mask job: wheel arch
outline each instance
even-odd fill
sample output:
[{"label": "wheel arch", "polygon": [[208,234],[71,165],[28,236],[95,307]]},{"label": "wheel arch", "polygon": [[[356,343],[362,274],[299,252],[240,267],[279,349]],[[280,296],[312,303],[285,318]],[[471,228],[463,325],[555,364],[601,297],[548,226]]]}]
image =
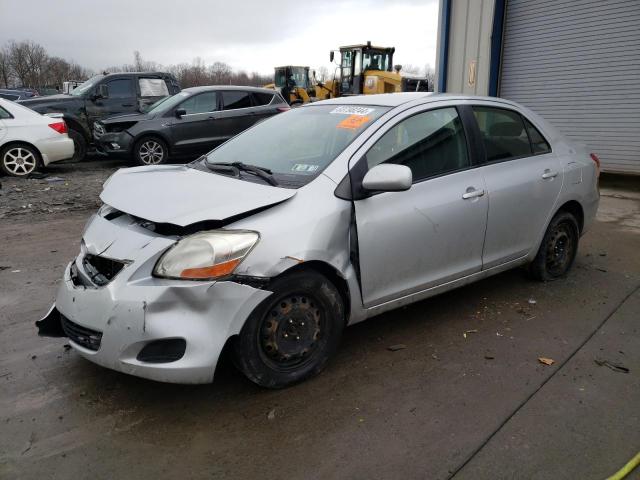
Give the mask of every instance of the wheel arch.
[{"label": "wheel arch", "polygon": [[569,200],[564,203],[559,207],[554,215],[555,216],[558,212],[563,211],[567,212],[573,215],[578,223],[579,233],[582,233],[584,225],[584,210],[582,206],[578,201],[574,200]]},{"label": "wheel arch", "polygon": [[38,157],[37,160],[40,168],[42,165],[43,159],[41,151],[33,144],[29,142],[21,140],[10,140],[5,143],[0,145],[0,151],[4,151],[3,150],[8,147],[13,146],[23,145],[34,149]]},{"label": "wheel arch", "polygon": [[90,133],[87,129],[79,120],[74,117],[64,115],[63,118],[69,129],[72,129],[82,134],[88,144],[92,142],[92,139]]}]

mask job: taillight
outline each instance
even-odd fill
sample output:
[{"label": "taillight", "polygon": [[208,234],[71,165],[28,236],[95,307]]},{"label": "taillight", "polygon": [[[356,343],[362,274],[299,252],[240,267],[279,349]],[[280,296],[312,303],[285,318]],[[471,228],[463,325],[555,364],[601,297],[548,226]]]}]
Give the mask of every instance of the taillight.
[{"label": "taillight", "polygon": [[67,133],[68,131],[66,123],[63,121],[59,121],[61,122],[57,122],[49,124],[49,127],[61,134]]},{"label": "taillight", "polygon": [[291,109],[289,106],[285,106],[281,107],[277,107],[277,109],[279,112],[283,112],[288,111]]},{"label": "taillight", "polygon": [[601,163],[599,158],[598,157],[595,153],[590,153],[590,156],[591,158],[594,162],[596,164],[597,176],[599,176],[601,167]]}]

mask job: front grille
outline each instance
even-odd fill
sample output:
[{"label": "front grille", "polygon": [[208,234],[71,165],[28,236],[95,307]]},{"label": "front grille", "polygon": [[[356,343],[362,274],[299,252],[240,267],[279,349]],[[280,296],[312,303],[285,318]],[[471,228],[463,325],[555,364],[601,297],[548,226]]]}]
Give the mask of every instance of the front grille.
[{"label": "front grille", "polygon": [[99,286],[103,286],[109,283],[122,269],[125,265],[124,262],[104,257],[88,254],[81,260],[85,271],[93,283]]},{"label": "front grille", "polygon": [[73,322],[61,314],[61,322],[63,330],[67,337],[76,344],[93,351],[98,351],[101,343],[102,333],[79,325]]}]

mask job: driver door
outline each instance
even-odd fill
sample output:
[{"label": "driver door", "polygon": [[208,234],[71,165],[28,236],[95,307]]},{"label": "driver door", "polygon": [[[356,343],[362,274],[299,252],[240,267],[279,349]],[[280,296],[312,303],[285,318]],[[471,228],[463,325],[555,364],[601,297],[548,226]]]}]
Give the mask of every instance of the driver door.
[{"label": "driver door", "polygon": [[360,161],[365,163],[352,171],[366,171],[378,164],[389,163],[404,164],[412,170],[413,184],[408,191],[373,193],[367,198],[354,201],[358,241],[359,261],[364,306],[368,308],[443,284],[480,271],[482,266],[482,252],[486,223],[488,204],[484,180],[478,169],[472,167],[470,151],[461,119],[455,106],[424,111],[424,107],[418,107],[402,114],[400,120],[365,144],[366,154]]}]

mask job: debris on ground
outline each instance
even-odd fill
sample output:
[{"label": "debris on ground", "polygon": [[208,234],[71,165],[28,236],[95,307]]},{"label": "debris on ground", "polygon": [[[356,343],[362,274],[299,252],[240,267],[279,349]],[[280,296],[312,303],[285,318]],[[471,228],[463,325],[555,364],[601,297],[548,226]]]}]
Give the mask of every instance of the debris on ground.
[{"label": "debris on ground", "polygon": [[275,409],[271,409],[268,413],[267,415],[267,419],[270,420],[274,420],[276,416]]},{"label": "debris on ground", "polygon": [[479,331],[476,329],[471,329],[463,332],[463,337],[466,338],[467,338],[467,334],[476,333]]},{"label": "debris on ground", "polygon": [[488,360],[492,360],[495,359],[495,356],[488,354],[486,354],[485,353],[484,358]]},{"label": "debris on ground", "polygon": [[628,373],[630,372],[629,368],[625,367],[623,364],[611,362],[607,360],[597,358],[593,361],[598,365],[601,366],[605,366],[610,369],[617,372],[624,373]]},{"label": "debris on ground", "polygon": [[392,345],[388,347],[387,346],[387,350],[394,352],[395,351],[406,349],[408,347],[404,344],[395,344],[397,345]]},{"label": "debris on ground", "polygon": [[63,347],[65,351],[67,351],[71,350],[72,347],[68,344],[65,344]]},{"label": "debris on ground", "polygon": [[552,365],[556,362],[553,359],[544,357],[539,357],[538,360],[541,363],[545,365]]},{"label": "debris on ground", "polygon": [[529,304],[533,305],[537,304],[537,301],[535,299],[531,298],[528,301]]}]

